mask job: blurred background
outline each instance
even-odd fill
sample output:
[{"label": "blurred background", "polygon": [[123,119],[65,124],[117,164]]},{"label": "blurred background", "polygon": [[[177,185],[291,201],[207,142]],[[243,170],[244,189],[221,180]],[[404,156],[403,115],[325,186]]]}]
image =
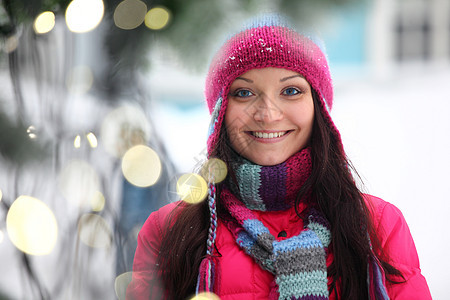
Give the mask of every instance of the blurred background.
[{"label": "blurred background", "polygon": [[450,242],[450,235],[444,232],[449,227],[450,199],[450,133],[450,0],[271,0],[260,1],[252,0],[159,0],[0,0],[0,299],[123,299],[126,286],[129,281],[137,233],[149,214],[163,205],[177,199],[175,185],[180,175],[191,172],[204,160],[209,116],[203,98],[203,84],[209,62],[215,50],[248,18],[266,12],[280,12],[289,16],[300,31],[312,32],[325,42],[335,88],[335,97],[332,115],[341,133],[347,153],[361,176],[364,190],[396,205],[403,212],[415,240],[423,272],[427,279],[434,299],[448,299],[446,271],[450,266],[445,258]]}]

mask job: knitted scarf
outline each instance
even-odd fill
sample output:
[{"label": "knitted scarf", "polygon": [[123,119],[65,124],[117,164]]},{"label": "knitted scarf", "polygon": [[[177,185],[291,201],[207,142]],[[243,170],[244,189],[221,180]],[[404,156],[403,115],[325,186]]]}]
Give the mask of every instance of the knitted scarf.
[{"label": "knitted scarf", "polygon": [[308,216],[304,223],[304,230],[298,235],[282,241],[278,241],[255,215],[252,210],[272,211],[286,209],[292,206],[299,190],[309,176],[311,169],[310,149],[305,149],[290,158],[285,162],[276,166],[264,167],[245,161],[239,165],[233,165],[239,185],[239,190],[236,194],[236,186],[230,185],[234,193],[225,187],[221,194],[221,201],[234,219],[226,223],[240,247],[258,263],[261,267],[274,274],[274,282],[271,286],[270,299],[328,299],[326,252],[331,236],[327,220],[316,209],[309,209]]},{"label": "knitted scarf", "polygon": [[295,200],[300,189],[310,175],[312,166],[311,161],[310,148],[306,148],[295,154],[286,161],[280,164],[272,166],[261,166],[253,163],[239,156],[237,156],[231,166],[236,176],[238,186],[229,177],[228,184],[232,192],[251,210],[268,211],[280,211],[293,207]]},{"label": "knitted scarf", "polygon": [[[310,149],[306,148],[297,153],[281,164],[269,167],[257,165],[238,157],[232,167],[235,173],[238,185],[233,184],[232,180],[228,180],[220,195],[221,201],[233,219],[225,223],[240,247],[258,263],[261,267],[274,275],[274,281],[271,285],[269,299],[311,300],[316,299],[328,299],[328,283],[326,262],[327,248],[331,240],[330,226],[325,217],[315,208],[307,209],[303,230],[298,235],[278,242],[268,229],[256,216],[252,210],[275,211],[288,209],[294,205],[297,194],[311,173],[311,162]],[[207,243],[211,249],[207,259],[203,261],[199,271],[199,279],[197,285],[197,292],[218,290],[218,285],[220,281],[217,265],[218,259],[213,254],[213,244]],[[368,277],[369,299],[383,300],[389,299],[385,287],[383,268],[373,253],[368,259]],[[210,190],[210,198],[216,192]]]}]

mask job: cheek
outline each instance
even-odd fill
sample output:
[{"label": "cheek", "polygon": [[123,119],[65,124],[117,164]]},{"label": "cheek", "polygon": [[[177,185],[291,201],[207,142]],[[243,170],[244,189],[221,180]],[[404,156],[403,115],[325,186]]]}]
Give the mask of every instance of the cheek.
[{"label": "cheek", "polygon": [[305,117],[305,125],[303,125],[309,128],[312,128],[313,127],[314,119],[314,110],[310,111]]},{"label": "cheek", "polygon": [[245,121],[243,116],[242,109],[238,106],[234,105],[231,101],[231,103],[228,103],[228,107],[226,111],[224,120],[224,124],[226,127],[227,132],[230,134],[237,134],[239,131],[243,126]]},{"label": "cheek", "polygon": [[284,110],[284,116],[292,122],[298,125],[299,127],[304,128],[312,127],[312,126],[314,119],[314,108],[307,105],[308,106],[291,107],[287,109]]},{"label": "cheek", "polygon": [[233,146],[238,138],[239,126],[239,120],[238,116],[235,115],[235,111],[233,110],[227,110],[225,117],[224,124],[229,140]]},{"label": "cheek", "polygon": [[312,98],[305,106],[301,107],[299,107],[298,114],[301,117],[300,122],[303,128],[312,128],[314,120],[314,106]]},{"label": "cheek", "polygon": [[243,130],[246,127],[247,121],[245,118],[245,113],[243,114],[240,110],[236,110],[232,109],[227,111],[225,116],[224,125],[227,127],[225,128],[227,132],[229,141],[232,147],[236,152],[241,153],[245,150],[249,142],[247,137]]}]

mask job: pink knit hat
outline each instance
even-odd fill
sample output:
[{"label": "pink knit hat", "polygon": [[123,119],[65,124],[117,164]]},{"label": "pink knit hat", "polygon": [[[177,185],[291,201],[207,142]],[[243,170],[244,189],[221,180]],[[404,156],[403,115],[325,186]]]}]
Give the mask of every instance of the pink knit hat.
[{"label": "pink knit hat", "polygon": [[274,67],[288,69],[300,73],[319,95],[323,114],[340,141],[340,135],[329,114],[333,101],[333,91],[332,82],[326,58],[320,47],[309,38],[296,32],[290,28],[277,16],[266,16],[258,20],[244,30],[231,37],[219,50],[212,62],[207,76],[205,94],[209,110],[212,116],[208,138],[208,155],[210,155],[219,138],[220,129],[222,125],[228,102],[229,87],[237,77],[249,70],[257,68]]}]

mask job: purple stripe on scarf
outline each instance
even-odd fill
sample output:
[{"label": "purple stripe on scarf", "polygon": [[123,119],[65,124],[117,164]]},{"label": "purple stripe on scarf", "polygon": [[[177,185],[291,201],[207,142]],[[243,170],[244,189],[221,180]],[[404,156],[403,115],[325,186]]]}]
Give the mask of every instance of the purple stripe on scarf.
[{"label": "purple stripe on scarf", "polygon": [[311,208],[310,210],[310,214],[308,218],[307,223],[312,222],[317,223],[321,225],[326,227],[330,227],[328,220],[314,208]]},{"label": "purple stripe on scarf", "polygon": [[265,167],[261,167],[260,177],[261,179],[261,184],[258,192],[263,200],[267,211],[274,211],[287,209],[290,205],[285,202],[286,194],[286,176],[287,172],[286,163],[281,164],[276,166]]}]

